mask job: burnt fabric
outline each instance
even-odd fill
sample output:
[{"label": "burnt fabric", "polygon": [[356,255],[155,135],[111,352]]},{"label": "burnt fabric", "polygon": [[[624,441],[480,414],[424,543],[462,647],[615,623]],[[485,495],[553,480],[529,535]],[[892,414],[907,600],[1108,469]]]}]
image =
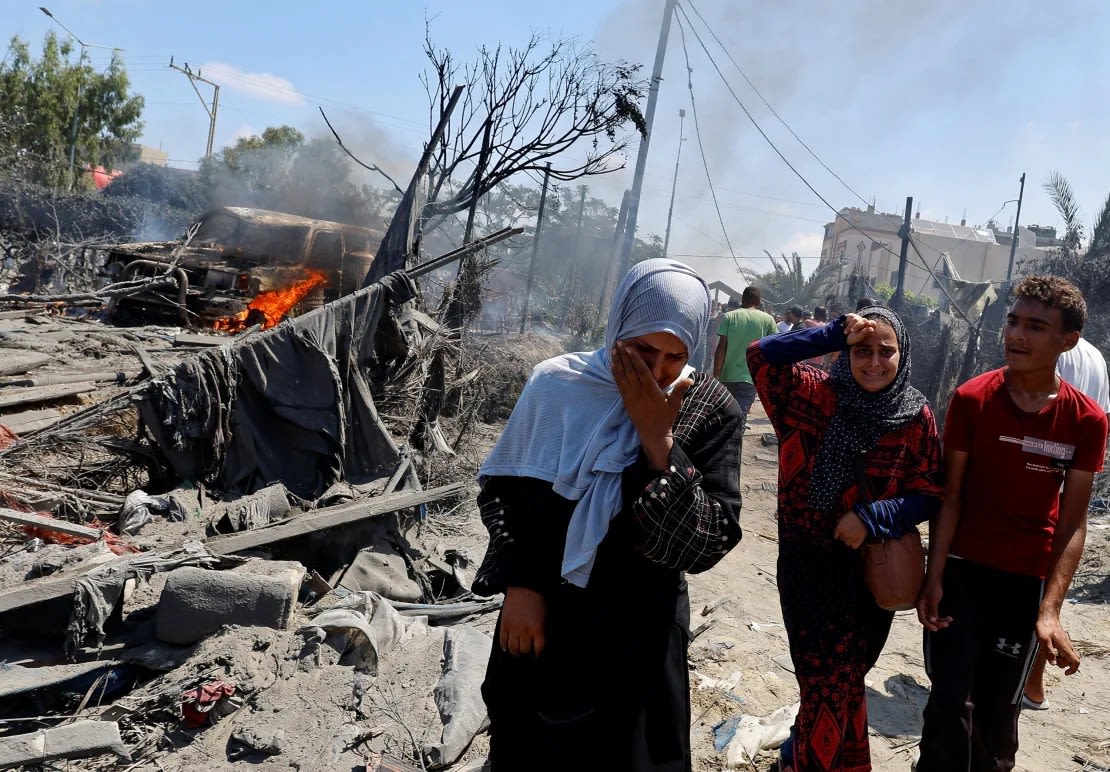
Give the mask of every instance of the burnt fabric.
[{"label": "burnt fabric", "polygon": [[399,271],[368,287],[268,330],[190,358],[148,388],[140,400],[140,411],[155,440],[180,478],[207,483],[227,494],[244,495],[279,481],[300,498],[314,498],[340,479],[363,483],[389,473],[399,461],[399,452],[378,417],[370,391],[369,376],[383,364],[376,342],[380,325],[396,326],[387,309],[414,297],[415,287],[407,275]]},{"label": "burnt fabric", "polygon": [[[764,338],[748,348],[748,360],[757,391],[779,439],[778,520],[779,545],[778,572],[780,602],[802,700],[795,727],[795,772],[867,772],[871,769],[864,678],[884,644],[893,615],[878,608],[864,584],[861,554],[836,540],[833,534],[840,517],[861,501],[859,486],[851,477],[831,507],[818,509],[811,505],[811,490],[820,442],[838,409],[838,391],[827,374],[803,362],[807,358],[847,347],[841,319],[827,326]],[[927,519],[936,508],[940,494],[940,444],[930,407],[924,404],[912,420],[880,436],[865,457],[862,471],[872,498],[902,509],[913,506],[919,519]],[[901,518],[890,513],[891,523]],[[850,457],[841,462],[851,468]]]}]

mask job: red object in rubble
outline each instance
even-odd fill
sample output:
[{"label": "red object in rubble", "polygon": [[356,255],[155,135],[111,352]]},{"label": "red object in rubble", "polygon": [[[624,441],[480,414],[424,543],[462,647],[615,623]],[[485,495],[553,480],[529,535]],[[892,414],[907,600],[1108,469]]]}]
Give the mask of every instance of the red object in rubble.
[{"label": "red object in rubble", "polygon": [[185,726],[189,728],[198,728],[215,722],[234,711],[239,706],[231,701],[236,691],[236,686],[227,682],[218,680],[208,682],[195,689],[183,692],[181,707]]}]

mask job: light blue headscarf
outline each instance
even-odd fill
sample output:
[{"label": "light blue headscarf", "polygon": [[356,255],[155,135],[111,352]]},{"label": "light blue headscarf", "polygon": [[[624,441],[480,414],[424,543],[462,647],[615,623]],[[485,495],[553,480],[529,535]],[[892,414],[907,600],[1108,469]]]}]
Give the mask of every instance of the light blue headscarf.
[{"label": "light blue headscarf", "polygon": [[[705,281],[689,267],[673,260],[653,259],[636,264],[624,277],[614,295],[607,325],[605,347],[592,352],[570,353],[537,364],[499,440],[479,471],[479,479],[495,476],[527,476],[549,481],[558,495],[577,502],[568,529],[562,569],[563,578],[581,588],[587,584],[597,550],[621,504],[621,472],[636,461],[641,441],[623,405],[611,371],[610,351],[617,341],[657,332],[669,332],[684,342],[692,362],[703,351],[708,323],[710,298]],[[693,369],[687,366],[678,380],[689,376]]]}]

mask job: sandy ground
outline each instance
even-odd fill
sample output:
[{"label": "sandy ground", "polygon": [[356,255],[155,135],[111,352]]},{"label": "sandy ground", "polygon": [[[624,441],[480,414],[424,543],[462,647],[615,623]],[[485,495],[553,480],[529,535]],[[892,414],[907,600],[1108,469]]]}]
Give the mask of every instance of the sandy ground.
[{"label": "sandy ground", "polygon": [[[742,474],[744,538],[740,545],[710,572],[689,578],[694,629],[707,622],[711,625],[693,641],[690,656],[694,724],[692,730],[696,771],[723,770],[725,757],[713,750],[713,726],[738,714],[765,715],[798,699],[797,684],[789,668],[789,657],[776,588],[776,509],[777,447],[761,445],[760,436],[772,430],[758,403],[754,409],[744,447]],[[1066,679],[1052,671],[1045,677],[1051,708],[1041,712],[1026,711],[1021,717],[1021,748],[1016,769],[1025,772],[1056,772],[1083,769],[1073,755],[1110,767],[1110,588],[1110,520],[1094,518],[1091,523],[1085,555],[1063,621],[1085,656],[1079,673]],[[927,698],[929,682],[924,670],[921,628],[913,612],[901,612],[896,617],[887,646],[867,680],[873,764],[876,771],[908,770],[919,739],[922,708]],[[700,676],[737,682],[735,687],[697,689]],[[766,752],[757,758],[755,770],[770,770],[774,755]]]}]

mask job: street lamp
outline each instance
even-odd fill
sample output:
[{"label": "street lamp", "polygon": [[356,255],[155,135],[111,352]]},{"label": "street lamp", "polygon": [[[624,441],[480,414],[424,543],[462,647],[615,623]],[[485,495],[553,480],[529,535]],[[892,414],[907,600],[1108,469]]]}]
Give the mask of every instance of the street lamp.
[{"label": "street lamp", "polygon": [[[77,83],[77,92],[73,119],[71,128],[69,162],[70,171],[75,181],[76,177],[76,167],[75,158],[80,101],[83,83],[83,78],[79,77]],[[80,45],[79,68],[83,65],[86,48],[100,48],[118,52],[123,50],[118,48],[91,43],[84,42],[45,7],[40,5],[39,10],[59,26]]]}]

